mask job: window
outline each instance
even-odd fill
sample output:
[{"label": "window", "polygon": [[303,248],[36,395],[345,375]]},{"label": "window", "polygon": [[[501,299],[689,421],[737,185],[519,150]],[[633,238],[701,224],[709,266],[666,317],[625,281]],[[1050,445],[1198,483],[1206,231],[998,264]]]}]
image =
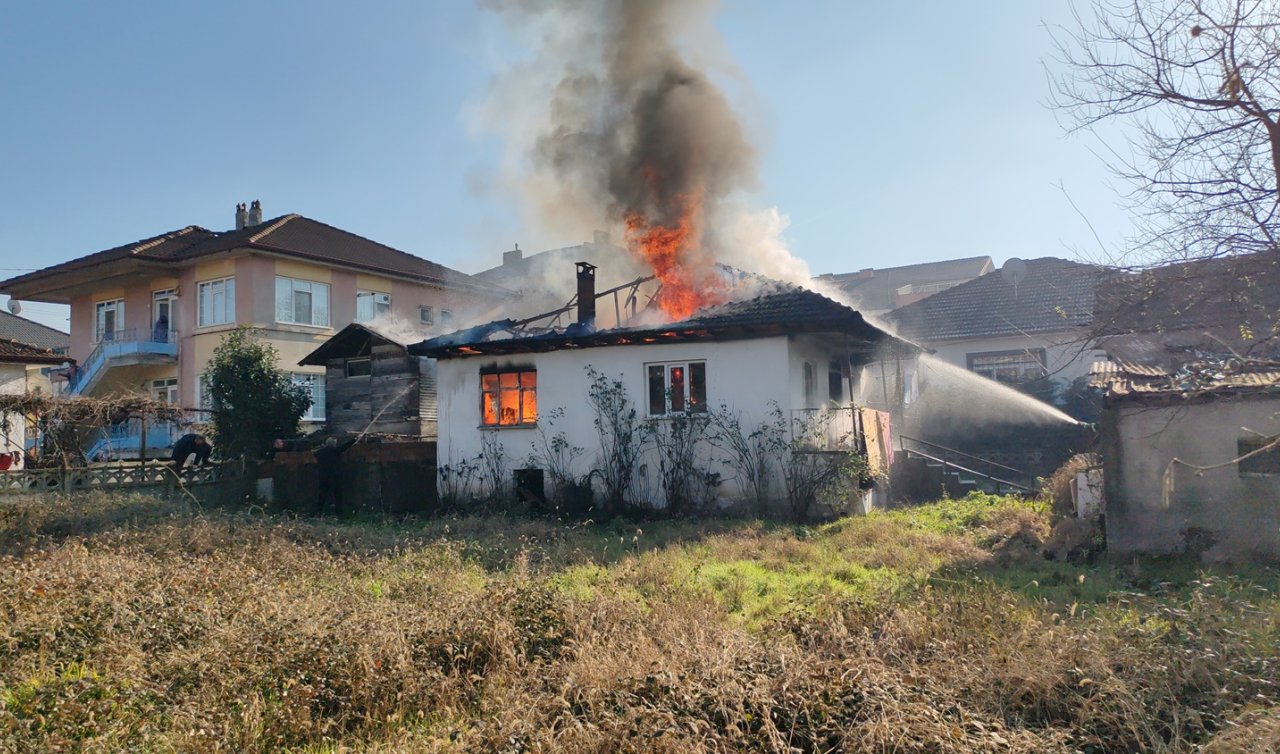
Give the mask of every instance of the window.
[{"label": "window", "polygon": [[518,370],[492,371],[481,372],[481,420],[483,426],[514,426],[535,424],[537,419],[537,372],[531,368]]},{"label": "window", "polygon": [[1045,365],[1045,353],[1043,349],[1030,349],[1026,350],[993,352],[968,354],[967,358],[969,370],[1004,384],[1017,385],[1033,381],[1044,377],[1048,374]]},{"label": "window", "polygon": [[355,322],[370,322],[378,317],[389,313],[391,306],[391,294],[368,291],[357,291]]},{"label": "window", "polygon": [[177,298],[175,289],[168,289],[153,292],[151,341],[164,343],[175,342],[176,324],[176,302]]},{"label": "window", "polygon": [[116,340],[121,333],[124,319],[124,300],[117,299],[108,301],[96,302],[95,307],[95,325],[94,342]]},{"label": "window", "polygon": [[312,404],[302,418],[303,421],[323,421],[325,417],[325,384],[323,375],[302,373],[291,373],[290,376],[293,383],[307,388],[312,400]]},{"label": "window", "polygon": [[440,323],[442,327],[450,327],[453,323],[453,314],[451,310],[445,309],[440,309]]},{"label": "window", "polygon": [[[196,396],[195,407],[202,410],[208,411],[213,408],[212,398],[207,378],[202,375],[197,377],[196,384]],[[210,418],[208,414],[201,415],[201,420],[207,420]]]},{"label": "window", "polygon": [[702,413],[707,411],[705,362],[683,362],[647,365],[649,416],[661,416],[673,413]]},{"label": "window", "polygon": [[829,363],[828,380],[828,388],[829,400],[834,403],[839,404],[843,403],[844,383],[841,362],[833,360]]},{"label": "window", "polygon": [[198,299],[198,326],[202,327],[235,322],[235,281],[232,277],[198,283],[197,287]]},{"label": "window", "polygon": [[[1271,449],[1238,461],[1238,474],[1243,475],[1280,475],[1280,447]],[[1239,438],[1237,447],[1238,457],[1242,457],[1249,453],[1253,453],[1279,440],[1280,436],[1268,437],[1260,437],[1252,436],[1245,438]]]},{"label": "window", "polygon": [[346,377],[371,376],[371,358],[353,358],[347,360],[345,364],[346,372]]},{"label": "window", "polygon": [[152,381],[153,396],[158,400],[173,404],[178,403],[178,379],[176,378],[158,379]]},{"label": "window", "polygon": [[803,386],[804,398],[806,405],[812,405],[816,397],[816,367],[812,362],[806,361],[803,364]]},{"label": "window", "polygon": [[276,276],[276,322],[323,327],[329,327],[329,284],[320,283]]},{"label": "window", "polygon": [[434,323],[433,307],[429,306],[420,306],[419,309],[420,323],[429,325]]}]

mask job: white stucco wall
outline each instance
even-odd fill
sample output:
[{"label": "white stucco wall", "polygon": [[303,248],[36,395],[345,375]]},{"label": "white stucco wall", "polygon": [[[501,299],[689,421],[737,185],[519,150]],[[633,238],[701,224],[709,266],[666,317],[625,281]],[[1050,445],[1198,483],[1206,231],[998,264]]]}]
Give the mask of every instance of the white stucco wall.
[{"label": "white stucco wall", "polygon": [[968,355],[992,352],[1044,349],[1047,369],[1052,379],[1065,384],[1087,374],[1093,361],[1105,359],[1105,354],[1101,350],[1085,347],[1083,331],[1069,330],[1059,332],[948,341],[935,341],[925,344],[934,351],[934,356],[948,363],[968,369]]},{"label": "white stucco wall", "polygon": [[[714,408],[723,404],[741,413],[744,426],[753,427],[767,419],[774,400],[787,416],[803,404],[803,361],[810,358],[817,366],[817,396],[824,401],[827,394],[827,365],[833,356],[812,339],[791,340],[781,336],[749,340],[612,346],[522,355],[455,358],[438,361],[440,429],[438,456],[441,466],[480,456],[484,438],[487,434],[502,443],[508,470],[523,467],[540,429],[531,427],[481,428],[479,371],[483,368],[531,366],[537,370],[540,428],[550,432],[564,432],[570,444],[586,449],[573,472],[583,475],[592,467],[600,445],[593,423],[594,414],[587,397],[588,383],[587,364],[611,378],[621,378],[642,419],[647,413],[646,364],[666,362],[706,361],[707,403]],[[641,462],[649,478],[643,488],[660,492],[652,450]],[[736,483],[727,479],[718,494],[730,500],[740,494]],[[545,419],[554,409],[563,409],[565,415],[551,427]],[[716,463],[715,470],[731,477],[732,470]]]},{"label": "white stucco wall", "polygon": [[[12,394],[21,395],[27,391],[27,366],[18,364],[0,364],[0,394]],[[25,442],[25,418],[17,414],[9,414],[7,418],[9,427],[7,431],[0,435],[0,452],[23,451]]]},{"label": "white stucco wall", "polygon": [[1217,465],[1237,458],[1237,441],[1248,434],[1242,428],[1269,435],[1280,434],[1280,396],[1258,396],[1170,406],[1132,406],[1110,411],[1104,419],[1103,452],[1107,465],[1106,523],[1109,552],[1122,555],[1133,552],[1173,552],[1184,546],[1188,528],[1210,531],[1218,543],[1217,552],[1225,555],[1258,553],[1280,558],[1280,476],[1243,476],[1235,464],[1199,473],[1185,466],[1174,466],[1170,493],[1164,494],[1166,473],[1173,458],[1199,466]]}]

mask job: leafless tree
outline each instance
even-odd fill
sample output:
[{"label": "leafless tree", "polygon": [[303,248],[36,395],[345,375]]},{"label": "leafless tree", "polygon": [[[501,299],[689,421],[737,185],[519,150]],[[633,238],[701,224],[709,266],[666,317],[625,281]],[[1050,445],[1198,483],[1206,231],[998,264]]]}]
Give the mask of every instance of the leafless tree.
[{"label": "leafless tree", "polygon": [[1273,252],[1276,248],[1278,181],[1280,174],[1280,5],[1271,0],[1095,0],[1086,7],[1074,7],[1074,25],[1054,31],[1061,67],[1052,77],[1052,103],[1066,116],[1070,130],[1088,129],[1114,121],[1128,127],[1128,144],[1103,141],[1108,164],[1135,189],[1129,195],[1142,232],[1123,260],[1146,263],[1210,258],[1250,252]]}]

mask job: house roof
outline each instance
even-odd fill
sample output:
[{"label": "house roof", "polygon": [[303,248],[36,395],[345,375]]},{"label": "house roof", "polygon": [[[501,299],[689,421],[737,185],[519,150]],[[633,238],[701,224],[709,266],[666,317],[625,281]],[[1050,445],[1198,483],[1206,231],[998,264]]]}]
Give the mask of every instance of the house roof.
[{"label": "house roof", "polygon": [[324,366],[329,359],[358,357],[368,355],[372,345],[393,344],[403,348],[424,338],[427,333],[417,332],[408,327],[375,321],[368,323],[351,323],[338,332],[301,360],[298,365]]},{"label": "house roof", "polygon": [[501,289],[444,266],[298,214],[288,214],[243,229],[218,232],[192,226],[115,247],[0,282],[0,290],[21,289],[39,281],[65,273],[125,260],[137,260],[154,263],[175,264],[241,248],[255,249],[327,264],[332,264],[409,278],[445,287],[475,289],[495,294],[506,293]]},{"label": "house roof", "polygon": [[998,274],[984,275],[891,312],[885,316],[898,325],[899,332],[906,337],[923,342],[990,337],[1060,331],[1088,325],[1092,320],[1095,289],[1104,270],[1097,266],[1051,257],[1026,260],[1026,277],[1015,287]]},{"label": "house roof", "polygon": [[851,337],[871,350],[884,346],[910,351],[920,350],[913,344],[902,340],[867,322],[858,311],[809,290],[787,285],[779,285],[760,295],[702,309],[687,319],[668,324],[634,326],[597,331],[577,323],[564,328],[532,331],[518,327],[512,320],[501,320],[442,336],[409,346],[410,353],[441,358],[462,357],[485,354],[523,353],[616,345],[646,345],[684,341],[740,339],[804,333],[838,333]]},{"label": "house roof", "polygon": [[977,256],[966,258],[923,263],[878,269],[868,269],[857,272],[820,275],[818,279],[834,283],[866,310],[882,311],[894,308],[896,290],[907,285],[920,285],[972,279],[989,273],[994,268],[991,256]]},{"label": "house roof", "polygon": [[60,365],[68,360],[66,356],[54,353],[52,350],[38,347],[6,338],[0,338],[0,363],[23,364],[39,364]]},{"label": "house roof", "polygon": [[1280,253],[1272,252],[1201,260],[1163,266],[1135,273],[1115,272],[1106,276],[1098,288],[1096,315],[1103,334],[1117,334],[1224,327],[1235,329],[1247,324],[1259,337],[1280,333]]},{"label": "house roof", "polygon": [[66,351],[70,344],[70,336],[66,333],[22,317],[0,310],[0,338],[8,339],[33,346],[41,349]]},{"label": "house roof", "polygon": [[1090,371],[1090,386],[1104,390],[1107,399],[1181,398],[1188,399],[1202,396],[1232,393],[1280,392],[1280,361],[1250,361],[1227,357],[1217,358],[1205,358],[1184,364],[1176,369],[1118,360],[1095,362]]}]

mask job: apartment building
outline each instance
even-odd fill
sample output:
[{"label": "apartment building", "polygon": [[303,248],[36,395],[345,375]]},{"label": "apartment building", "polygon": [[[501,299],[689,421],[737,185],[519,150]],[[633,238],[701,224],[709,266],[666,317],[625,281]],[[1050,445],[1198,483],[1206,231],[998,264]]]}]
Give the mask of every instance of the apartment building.
[{"label": "apartment building", "polygon": [[[358,321],[404,322],[429,331],[449,332],[459,323],[493,314],[507,295],[503,289],[433,262],[301,215],[288,214],[263,221],[260,203],[236,206],[234,230],[214,231],[193,225],[94,253],[0,282],[0,291],[17,299],[70,305],[70,357],[76,362],[67,375],[71,394],[94,395],[140,391],[196,409],[208,403],[201,389],[201,374],[224,333],[239,325],[255,325],[280,354],[280,365],[312,390],[313,406],[305,421],[324,422],[324,368],[295,365],[345,325]],[[129,438],[121,437],[115,446],[128,448]],[[163,448],[168,438],[156,437],[154,443]]]}]

